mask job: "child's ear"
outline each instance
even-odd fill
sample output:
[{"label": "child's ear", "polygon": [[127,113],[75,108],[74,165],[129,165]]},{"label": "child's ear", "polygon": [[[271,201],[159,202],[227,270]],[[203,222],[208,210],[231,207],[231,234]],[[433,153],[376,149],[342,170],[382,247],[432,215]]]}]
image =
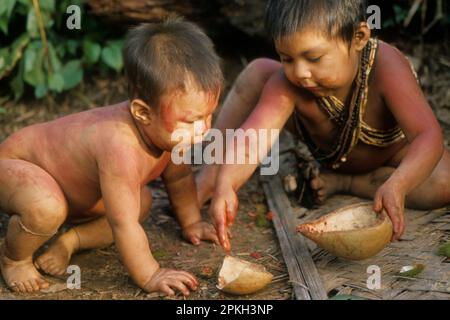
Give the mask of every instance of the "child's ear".
[{"label": "child's ear", "polygon": [[361,22],[355,33],[353,41],[354,48],[358,51],[360,51],[365,47],[371,36],[371,32],[370,28],[367,23],[368,22]]},{"label": "child's ear", "polygon": [[133,117],[134,118],[138,121],[144,125],[148,125],[151,123],[152,113],[152,108],[142,100],[140,99],[135,99],[131,101],[130,106],[130,110]]}]

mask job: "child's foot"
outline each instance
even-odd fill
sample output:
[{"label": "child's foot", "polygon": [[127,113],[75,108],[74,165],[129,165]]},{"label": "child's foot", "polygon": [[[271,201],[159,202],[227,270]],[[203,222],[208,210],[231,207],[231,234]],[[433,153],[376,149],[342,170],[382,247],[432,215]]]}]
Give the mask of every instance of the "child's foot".
[{"label": "child's foot", "polygon": [[8,258],[4,252],[3,246],[0,250],[0,269],[7,286],[15,292],[22,292],[20,293],[38,291],[49,287],[49,284],[36,269],[31,258],[26,260],[16,261]]},{"label": "child's foot", "polygon": [[70,261],[72,255],[77,249],[79,245],[78,241],[78,237],[73,229],[71,229],[65,233],[58,238],[45,252],[36,259],[35,264],[37,268],[38,268],[47,274],[54,276],[60,276],[65,274]]},{"label": "child's foot", "polygon": [[313,178],[310,185],[313,190],[316,203],[321,204],[329,197],[334,194],[339,193],[346,193],[350,191],[352,179],[352,175],[337,174],[329,172],[321,172],[317,178]]}]

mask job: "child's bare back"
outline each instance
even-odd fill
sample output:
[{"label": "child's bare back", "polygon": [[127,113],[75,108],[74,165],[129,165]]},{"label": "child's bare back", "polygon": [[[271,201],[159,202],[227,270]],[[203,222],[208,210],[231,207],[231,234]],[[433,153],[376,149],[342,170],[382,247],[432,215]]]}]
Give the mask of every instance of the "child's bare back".
[{"label": "child's bare back", "polygon": [[[20,171],[21,165],[35,164],[34,170],[43,169],[58,185],[65,196],[68,206],[68,218],[77,219],[81,214],[84,218],[87,212],[95,207],[101,199],[100,174],[99,170],[108,171],[108,167],[118,163],[135,163],[139,167],[140,179],[139,183],[143,186],[160,175],[169,161],[170,153],[152,154],[140,137],[129,110],[128,101],[114,105],[95,109],[67,116],[48,122],[27,127],[12,135],[0,145],[0,159],[23,160],[17,162],[17,170]],[[32,176],[27,175],[21,183],[35,183]],[[126,166],[121,169],[126,170]]]}]

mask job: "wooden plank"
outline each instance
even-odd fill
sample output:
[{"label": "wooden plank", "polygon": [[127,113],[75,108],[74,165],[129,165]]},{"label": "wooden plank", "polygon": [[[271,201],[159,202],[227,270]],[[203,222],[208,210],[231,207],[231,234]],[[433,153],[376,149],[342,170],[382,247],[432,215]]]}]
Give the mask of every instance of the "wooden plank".
[{"label": "wooden plank", "polygon": [[[296,232],[296,223],[291,205],[289,200],[285,193],[279,176],[276,176],[264,179],[263,185],[269,204],[270,209],[274,212],[274,223],[280,242],[284,241],[282,248],[286,263],[292,271],[289,271],[290,275],[295,278],[294,281],[302,280],[299,284],[304,285],[308,288],[310,299],[317,300],[323,300],[328,298],[325,288],[309,251],[308,247],[304,238]],[[298,293],[297,299],[304,299],[304,291]],[[299,276],[298,272],[300,270],[301,278]],[[294,256],[294,262],[292,259]]]},{"label": "wooden plank", "polygon": [[302,275],[300,268],[299,268],[289,241],[288,236],[285,231],[280,220],[278,212],[275,208],[272,198],[267,196],[271,192],[268,183],[263,183],[263,187],[267,197],[267,201],[270,208],[274,214],[273,221],[277,236],[278,237],[283,256],[287,267],[293,289],[296,299],[301,300],[311,300],[310,294]]}]

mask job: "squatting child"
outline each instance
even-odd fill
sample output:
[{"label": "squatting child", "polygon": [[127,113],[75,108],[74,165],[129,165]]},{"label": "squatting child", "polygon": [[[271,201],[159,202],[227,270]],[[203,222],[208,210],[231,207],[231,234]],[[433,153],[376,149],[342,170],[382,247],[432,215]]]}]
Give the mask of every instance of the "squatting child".
[{"label": "squatting child", "polygon": [[[0,253],[0,269],[6,284],[13,290],[19,292],[32,292],[48,287],[48,283],[37,269],[49,275],[63,275],[72,255],[77,251],[107,246],[114,242],[123,263],[134,282],[145,291],[158,291],[170,295],[178,291],[187,295],[199,285],[194,276],[187,272],[161,268],[151,253],[146,233],[141,224],[149,212],[151,205],[151,192],[146,185],[159,176],[163,178],[176,216],[181,226],[184,238],[196,245],[202,240],[218,241],[212,225],[202,221],[196,196],[195,182],[189,166],[174,165],[171,160],[171,150],[178,142],[170,139],[175,130],[188,130],[193,141],[200,139],[210,126],[211,116],[217,104],[223,80],[219,59],[209,38],[196,26],[179,18],[173,17],[160,24],[144,24],[130,30],[124,48],[124,62],[129,84],[129,101],[66,116],[56,120],[27,127],[13,134],[0,145],[0,208],[11,215]],[[34,252],[55,234],[65,221],[77,224],[60,236],[43,254],[33,261]],[[194,133],[194,122],[202,124],[198,130]]]}]

